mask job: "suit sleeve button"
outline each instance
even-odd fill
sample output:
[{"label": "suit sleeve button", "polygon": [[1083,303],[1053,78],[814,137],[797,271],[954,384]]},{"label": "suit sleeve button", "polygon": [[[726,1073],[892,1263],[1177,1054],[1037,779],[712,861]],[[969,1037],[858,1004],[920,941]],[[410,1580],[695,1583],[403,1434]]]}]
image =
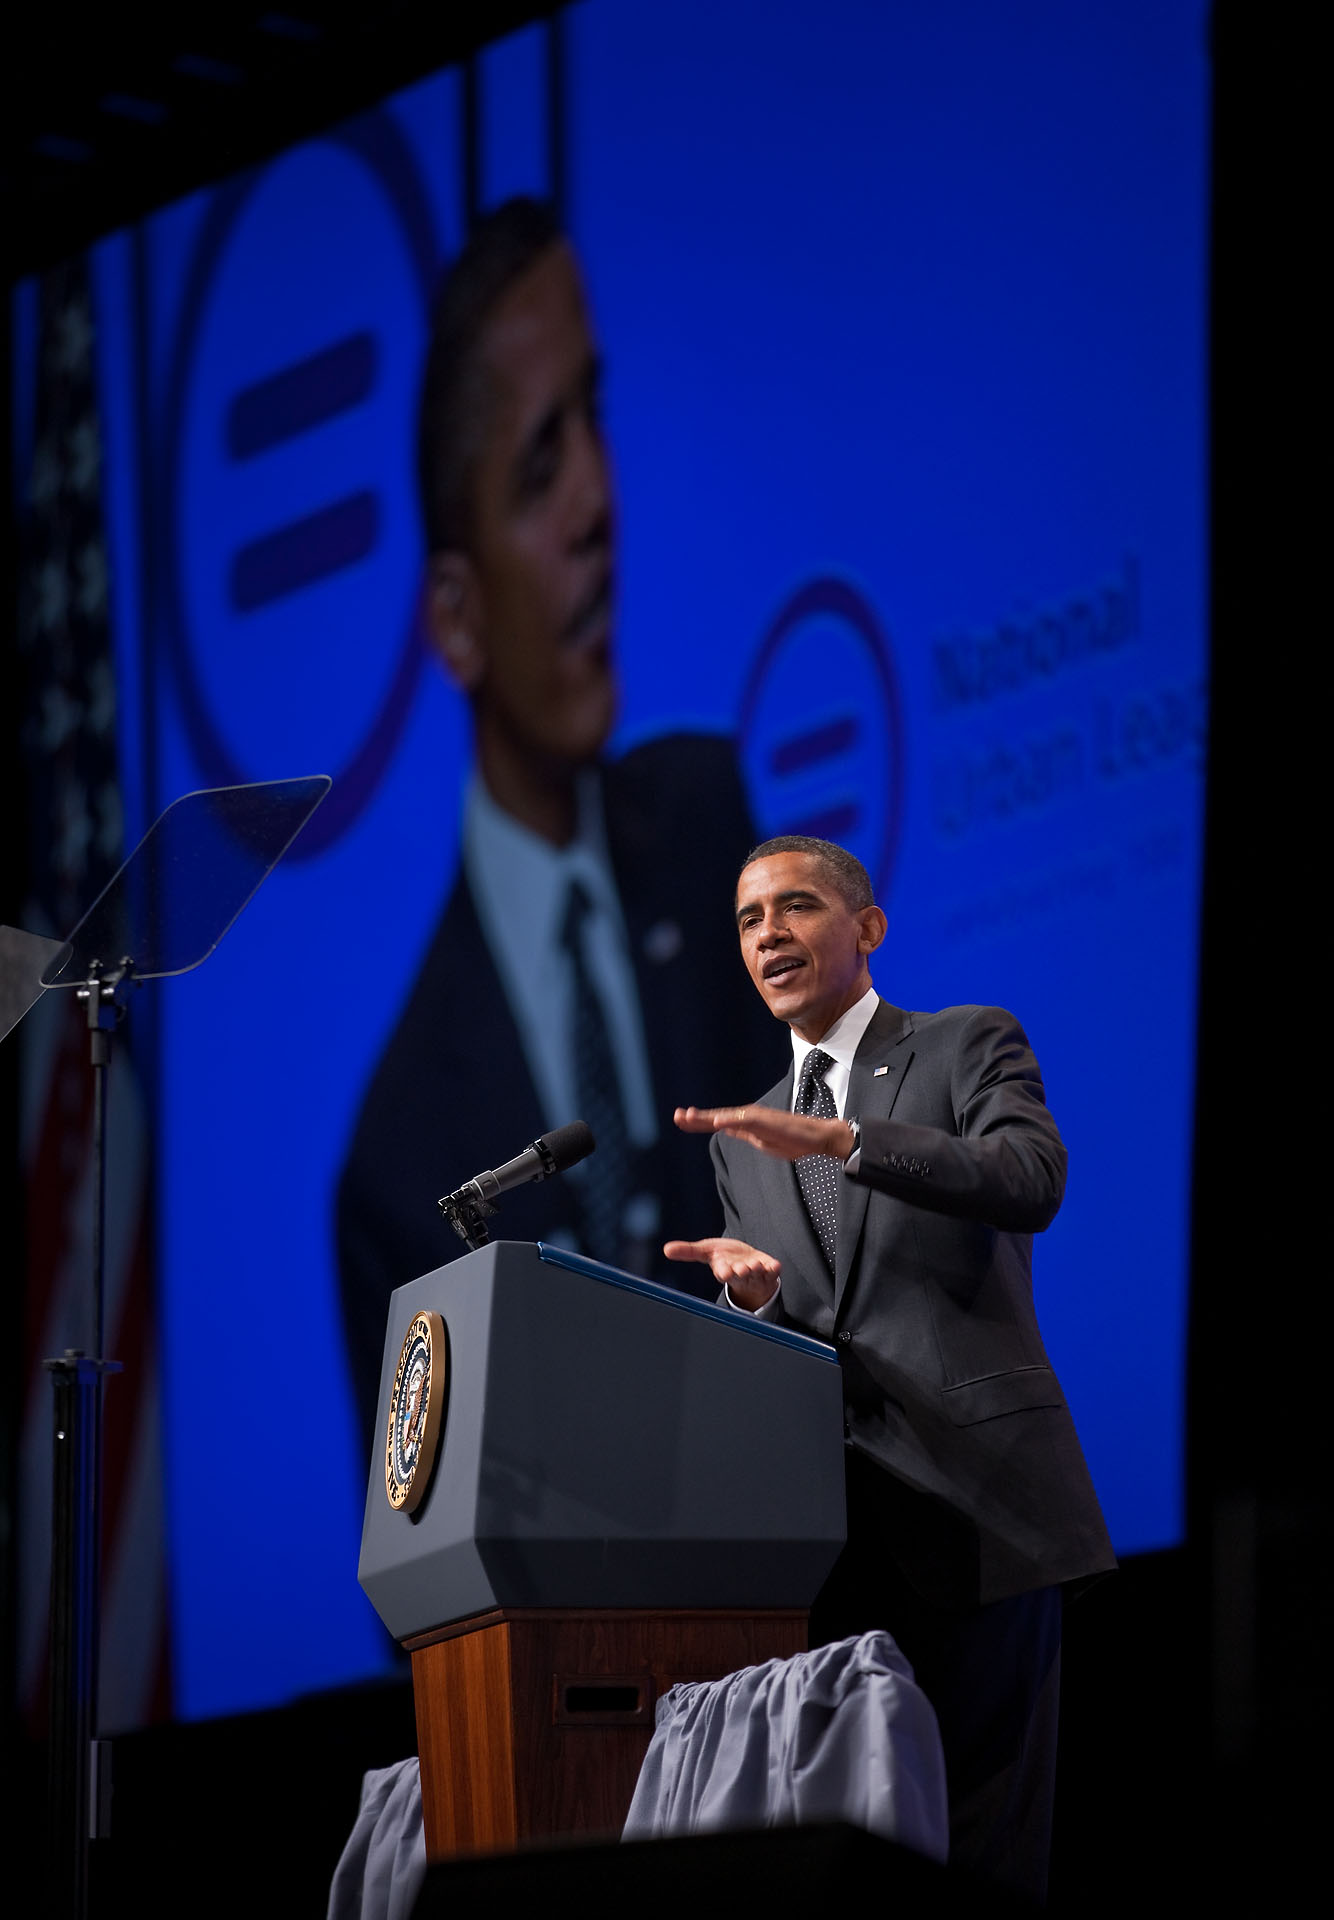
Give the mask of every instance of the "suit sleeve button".
[{"label": "suit sleeve button", "polygon": [[840,1343],[849,1344],[852,1338],[851,1332],[844,1330],[837,1333],[837,1338]]}]

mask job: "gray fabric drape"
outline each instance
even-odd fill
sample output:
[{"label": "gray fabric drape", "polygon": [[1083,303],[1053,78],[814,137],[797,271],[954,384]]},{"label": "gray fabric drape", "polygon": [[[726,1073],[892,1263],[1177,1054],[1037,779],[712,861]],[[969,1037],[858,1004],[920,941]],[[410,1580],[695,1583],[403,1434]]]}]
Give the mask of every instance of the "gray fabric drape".
[{"label": "gray fabric drape", "polygon": [[[844,1820],[942,1861],[946,1858],[948,1829],[944,1764],[935,1714],[890,1634],[872,1633],[742,1670],[720,1681],[678,1684],[658,1701],[653,1737],[640,1774],[622,1837],[628,1840],[728,1829]],[[426,1871],[418,1761],[415,1757],[364,1775],[358,1816],[332,1880],[327,1920],[409,1920]]]},{"label": "gray fabric drape", "polygon": [[844,1820],[942,1861],[947,1857],[948,1825],[944,1764],[935,1714],[889,1633],[872,1633],[743,1670],[720,1681],[677,1685],[658,1702],[654,1735],[637,1784],[623,1838],[634,1839],[721,1829]]},{"label": "gray fabric drape", "polygon": [[357,1818],[334,1873],[327,1910],[328,1920],[409,1920],[425,1878],[426,1862],[418,1761],[415,1757],[364,1774]]}]

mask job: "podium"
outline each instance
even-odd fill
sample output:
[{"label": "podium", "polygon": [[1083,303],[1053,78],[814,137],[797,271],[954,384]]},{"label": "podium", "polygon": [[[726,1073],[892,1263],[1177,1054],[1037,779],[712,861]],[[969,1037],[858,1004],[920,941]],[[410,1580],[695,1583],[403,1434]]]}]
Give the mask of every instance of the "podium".
[{"label": "podium", "polygon": [[428,1858],[501,1850],[562,1834],[619,1834],[653,1729],[655,1698],[677,1681],[709,1679],[805,1648],[807,1610],[844,1541],[843,1390],[833,1348],[549,1246],[499,1242],[397,1289],[391,1298],[358,1578],[387,1629],[411,1653]]}]

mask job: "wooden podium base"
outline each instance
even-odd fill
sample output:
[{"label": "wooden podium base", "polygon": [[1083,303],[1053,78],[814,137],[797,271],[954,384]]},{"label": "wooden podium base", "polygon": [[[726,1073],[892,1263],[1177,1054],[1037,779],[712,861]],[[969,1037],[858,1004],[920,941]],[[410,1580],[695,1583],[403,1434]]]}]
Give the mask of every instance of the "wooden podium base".
[{"label": "wooden podium base", "polygon": [[405,1640],[412,1662],[427,1857],[433,1861],[477,1853],[512,1850],[523,1843],[568,1835],[619,1836],[652,1733],[656,1699],[678,1681],[711,1680],[769,1659],[790,1657],[806,1648],[807,1611],[496,1610]]}]

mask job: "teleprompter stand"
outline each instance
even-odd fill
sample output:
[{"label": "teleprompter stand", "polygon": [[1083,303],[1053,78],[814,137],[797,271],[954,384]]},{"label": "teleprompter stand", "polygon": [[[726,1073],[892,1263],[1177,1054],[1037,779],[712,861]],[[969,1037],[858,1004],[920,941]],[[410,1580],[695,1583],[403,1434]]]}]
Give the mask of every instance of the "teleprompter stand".
[{"label": "teleprompter stand", "polygon": [[[832,1348],[549,1246],[497,1242],[396,1290],[391,1299],[358,1578],[385,1625],[411,1654],[428,1859],[504,1850],[555,1836],[619,1834],[653,1730],[656,1699],[677,1681],[712,1679],[805,1648],[808,1608],[844,1541],[843,1389]],[[443,1370],[442,1404],[425,1493],[410,1512],[390,1499],[395,1398],[413,1390],[402,1365],[424,1317],[433,1326],[431,1367]]]},{"label": "teleprompter stand", "polygon": [[94,1083],[92,1269],[85,1313],[85,1344],[45,1362],[53,1381],[53,1455],[47,1912],[77,1920],[88,1911],[88,1842],[109,1832],[110,1744],[97,1738],[99,1636],[102,1393],[105,1375],[120,1368],[104,1356],[107,1083],[112,1038],[135,988],[144,980],[189,972],[207,958],[326,794],[332,782],[324,775],[195,792],[169,805],[64,943],[0,927],[0,1038],[11,1030],[46,990],[71,990],[85,1010]]}]

